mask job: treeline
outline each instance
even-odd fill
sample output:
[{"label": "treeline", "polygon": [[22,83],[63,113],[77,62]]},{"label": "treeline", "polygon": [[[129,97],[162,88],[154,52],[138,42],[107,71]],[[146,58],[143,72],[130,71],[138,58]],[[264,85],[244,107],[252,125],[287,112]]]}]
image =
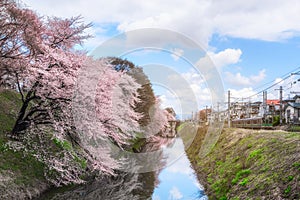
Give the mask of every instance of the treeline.
[{"label": "treeline", "polygon": [[72,183],[81,183],[86,169],[101,174],[113,174],[125,160],[117,160],[111,156],[110,146],[115,145],[122,151],[129,150],[133,142],[140,138],[150,138],[164,129],[172,117],[168,112],[159,108],[160,104],[158,99],[154,94],[150,82],[142,69],[128,61],[113,57],[109,58],[94,59],[87,56],[86,52],[78,51],[73,47],[80,45],[91,36],[84,32],[92,25],[83,23],[80,16],[67,19],[62,19],[55,17],[43,17],[11,0],[1,0],[0,7],[0,87],[18,92],[22,102],[14,125],[8,135],[19,142],[17,148],[34,155],[37,159],[45,164],[45,178],[57,186]]}]

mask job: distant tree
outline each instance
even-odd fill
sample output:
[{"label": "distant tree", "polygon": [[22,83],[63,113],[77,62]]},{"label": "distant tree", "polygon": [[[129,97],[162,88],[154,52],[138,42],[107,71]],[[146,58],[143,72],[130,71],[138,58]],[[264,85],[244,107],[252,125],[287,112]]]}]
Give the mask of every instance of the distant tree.
[{"label": "distant tree", "polygon": [[139,123],[146,137],[149,137],[159,133],[161,131],[165,130],[168,126],[168,120],[174,120],[176,116],[172,116],[175,112],[170,109],[169,107],[169,111],[174,113],[170,114],[166,111],[160,108],[160,103],[159,99],[155,95],[153,91],[152,86],[150,81],[143,71],[142,67],[135,66],[132,62],[118,58],[113,57],[109,58],[110,62],[115,70],[125,72],[129,75],[133,77],[137,83],[142,86],[138,89],[138,95],[139,101],[137,101],[135,108],[136,112],[140,113],[141,116],[139,120]]},{"label": "distant tree", "polygon": [[175,120],[176,116],[176,113],[172,107],[169,107],[165,108],[165,109],[170,116],[171,117]]},{"label": "distant tree", "polygon": [[211,113],[211,109],[210,108],[208,109],[204,109],[199,111],[199,119],[203,121],[207,121],[208,119],[207,120],[208,115],[212,114]]},{"label": "distant tree", "polygon": [[116,71],[128,72],[129,71],[135,68],[136,66],[131,62],[125,59],[123,59],[116,57],[109,57],[108,59],[113,66]]},{"label": "distant tree", "polygon": [[142,127],[146,127],[149,124],[151,119],[150,118],[149,111],[150,113],[150,108],[154,106],[156,101],[156,98],[152,88],[151,82],[150,81],[143,71],[142,67],[135,66],[134,63],[130,62],[131,61],[121,59],[121,58],[112,57],[110,58],[109,59],[111,64],[113,65],[115,70],[125,72],[134,78],[138,84],[142,85],[141,86],[138,90],[138,96],[139,100],[136,105],[135,107],[135,111],[136,111],[142,115],[143,116],[139,119],[139,123]]}]

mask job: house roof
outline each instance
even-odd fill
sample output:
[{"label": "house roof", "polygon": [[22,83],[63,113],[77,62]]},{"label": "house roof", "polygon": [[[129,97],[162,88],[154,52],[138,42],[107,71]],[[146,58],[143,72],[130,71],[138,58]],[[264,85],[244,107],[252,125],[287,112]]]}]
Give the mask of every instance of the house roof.
[{"label": "house roof", "polygon": [[294,108],[300,109],[300,103],[289,102],[288,105]]},{"label": "house roof", "polygon": [[298,95],[296,95],[292,98],[295,100],[298,98],[300,98],[300,96]]},{"label": "house roof", "polygon": [[267,105],[280,105],[280,100],[276,99],[272,100],[267,100],[266,104],[267,102]]}]

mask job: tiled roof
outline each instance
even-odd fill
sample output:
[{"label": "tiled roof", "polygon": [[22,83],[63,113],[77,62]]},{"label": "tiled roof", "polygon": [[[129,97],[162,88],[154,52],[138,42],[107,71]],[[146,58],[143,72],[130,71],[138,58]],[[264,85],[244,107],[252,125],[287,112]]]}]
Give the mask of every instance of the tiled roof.
[{"label": "tiled roof", "polygon": [[267,100],[267,105],[280,105],[280,100],[274,99],[276,100]]}]

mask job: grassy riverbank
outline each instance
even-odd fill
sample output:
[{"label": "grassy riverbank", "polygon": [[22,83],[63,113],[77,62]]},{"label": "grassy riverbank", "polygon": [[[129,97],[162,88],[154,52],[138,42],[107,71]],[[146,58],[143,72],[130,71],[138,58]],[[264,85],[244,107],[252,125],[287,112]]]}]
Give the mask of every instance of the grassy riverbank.
[{"label": "grassy riverbank", "polygon": [[[232,199],[239,200],[246,199],[300,199],[300,133],[292,133],[281,131],[269,131],[263,130],[259,131],[242,129],[224,129],[221,134],[216,144],[206,157],[200,158],[201,153],[200,151],[207,129],[205,128],[199,128],[196,136],[186,150],[200,181],[204,185],[207,195],[212,199],[221,199],[219,200]],[[181,132],[187,139],[188,130],[193,127],[185,126]]]},{"label": "grassy riverbank", "polygon": [[7,144],[10,140],[6,135],[12,128],[14,124],[15,120],[17,116],[17,112],[21,104],[21,100],[17,93],[10,91],[1,91],[0,94],[0,161],[0,199],[19,199],[30,198],[37,195],[48,188],[48,185],[44,177],[44,168],[43,163],[37,161],[35,157],[26,152],[9,149]]}]

